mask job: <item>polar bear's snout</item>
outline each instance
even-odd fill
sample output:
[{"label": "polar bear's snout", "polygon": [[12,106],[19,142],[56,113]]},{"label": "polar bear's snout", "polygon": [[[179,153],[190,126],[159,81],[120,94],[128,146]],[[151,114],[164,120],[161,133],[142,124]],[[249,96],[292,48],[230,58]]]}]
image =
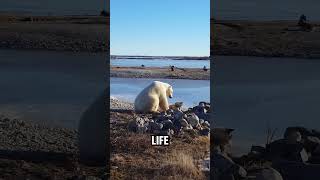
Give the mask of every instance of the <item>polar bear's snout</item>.
[{"label": "polar bear's snout", "polygon": [[168,88],[166,94],[167,92],[167,96],[170,98],[173,98],[173,90],[172,86],[168,86],[170,87]]}]

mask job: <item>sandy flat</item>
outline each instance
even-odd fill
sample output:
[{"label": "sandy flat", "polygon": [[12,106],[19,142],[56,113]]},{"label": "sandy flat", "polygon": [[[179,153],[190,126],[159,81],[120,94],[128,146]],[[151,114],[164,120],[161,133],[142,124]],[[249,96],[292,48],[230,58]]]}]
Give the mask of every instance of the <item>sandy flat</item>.
[{"label": "sandy flat", "polygon": [[177,69],[174,71],[172,71],[168,68],[159,68],[153,67],[155,68],[149,67],[150,68],[130,67],[111,67],[110,76],[111,77],[132,78],[156,78],[177,79],[183,79],[204,80],[209,80],[210,78],[210,70],[206,71],[202,69],[196,68],[185,68]]}]

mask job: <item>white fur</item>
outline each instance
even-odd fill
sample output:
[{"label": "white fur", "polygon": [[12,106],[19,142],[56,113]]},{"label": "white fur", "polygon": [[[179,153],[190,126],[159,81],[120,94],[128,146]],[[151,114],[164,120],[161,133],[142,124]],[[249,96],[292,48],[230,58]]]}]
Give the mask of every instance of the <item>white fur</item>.
[{"label": "white fur", "polygon": [[173,90],[171,85],[170,84],[158,81],[155,81],[152,83],[140,92],[136,98],[134,103],[136,112],[148,113],[149,112],[156,112],[165,111],[169,109],[169,105],[167,97],[168,97],[172,98],[173,94]]}]

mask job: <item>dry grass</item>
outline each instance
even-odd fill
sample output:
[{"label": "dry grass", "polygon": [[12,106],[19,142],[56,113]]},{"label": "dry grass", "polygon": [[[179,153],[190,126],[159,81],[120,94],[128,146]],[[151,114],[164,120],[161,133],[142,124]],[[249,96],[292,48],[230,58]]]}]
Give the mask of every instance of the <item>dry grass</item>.
[{"label": "dry grass", "polygon": [[209,152],[210,140],[208,137],[195,136],[187,133],[184,135],[174,137],[171,142],[171,145],[167,147],[163,147],[151,146],[151,139],[150,134],[140,134],[128,132],[126,128],[127,122],[133,118],[135,114],[125,113],[111,113],[111,119],[116,120],[116,123],[111,124],[110,141],[111,139],[111,179],[140,179],[138,180],[149,179],[206,179],[205,175],[199,170],[197,162],[207,156]]},{"label": "dry grass", "polygon": [[182,178],[187,179],[205,179],[204,175],[199,169],[196,165],[195,162],[194,158],[190,155],[185,153],[186,152],[179,152],[174,150],[174,151],[167,155],[167,157],[164,161],[163,163],[164,163],[161,169],[161,172],[165,172],[169,179],[180,179]]}]

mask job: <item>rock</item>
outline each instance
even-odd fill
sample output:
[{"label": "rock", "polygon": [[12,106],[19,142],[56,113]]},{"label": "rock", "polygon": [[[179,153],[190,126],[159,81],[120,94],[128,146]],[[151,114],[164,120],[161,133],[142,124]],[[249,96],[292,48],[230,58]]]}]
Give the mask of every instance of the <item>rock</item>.
[{"label": "rock", "polygon": [[170,129],[174,129],[174,126],[172,121],[170,120],[166,120],[162,122],[163,126],[163,128],[161,129],[165,130]]},{"label": "rock", "polygon": [[206,119],[206,115],[207,111],[205,108],[205,104],[204,103],[200,103],[199,106],[197,106],[193,108],[193,112],[201,119]]},{"label": "rock", "polygon": [[129,122],[128,125],[128,130],[131,131],[141,133],[145,133],[147,130],[147,123],[146,119],[139,117],[136,118],[136,119]]},{"label": "rock", "polygon": [[192,127],[195,128],[198,126],[199,126],[199,120],[198,116],[194,113],[192,113],[188,116],[187,120]]},{"label": "rock", "polygon": [[193,127],[189,124],[188,126],[182,128],[185,130],[193,130]]},{"label": "rock", "polygon": [[289,143],[294,143],[301,142],[302,138],[301,134],[298,130],[292,129],[293,130],[289,130],[285,132],[284,137],[287,141]]},{"label": "rock", "polygon": [[167,130],[162,130],[160,131],[160,135],[164,135],[171,136],[175,133],[174,132],[172,129],[165,129]]},{"label": "rock", "polygon": [[317,147],[320,147],[320,139],[314,136],[307,136],[304,140],[304,148],[309,152],[317,154],[320,152],[317,152],[319,148]]},{"label": "rock", "polygon": [[262,155],[266,153],[266,148],[261,146],[252,146],[250,152],[251,153],[257,155]]},{"label": "rock", "polygon": [[283,180],[283,179],[280,173],[276,170],[270,167],[271,168],[266,168],[261,170],[261,171],[256,174],[256,176],[255,180]]},{"label": "rock", "polygon": [[285,140],[286,138],[290,133],[298,131],[301,135],[303,139],[304,138],[307,136],[313,136],[313,132],[310,130],[306,128],[302,127],[290,127],[286,128],[284,135]]},{"label": "rock", "polygon": [[185,119],[181,119],[180,122],[181,127],[188,127],[189,125],[189,124]]},{"label": "rock", "polygon": [[304,148],[302,143],[298,142],[295,143],[289,142],[285,139],[281,139],[279,140],[273,141],[273,142],[267,145],[267,157],[271,160],[284,160],[300,162],[305,162],[308,160],[308,156]]},{"label": "rock", "polygon": [[242,167],[234,163],[230,157],[229,157],[218,148],[215,148],[213,152],[213,158],[212,163],[213,161],[213,166],[212,166],[215,173],[215,177],[218,179],[223,179],[227,177],[232,179],[232,177],[239,177],[243,178],[246,177],[247,173],[245,169]]},{"label": "rock", "polygon": [[163,127],[163,124],[161,123],[153,122],[149,122],[149,128],[151,132],[154,132],[161,131]]},{"label": "rock", "polygon": [[280,172],[283,178],[283,179],[294,180],[319,180],[320,178],[320,172],[319,174],[320,165],[318,164],[313,164],[297,162],[287,161],[277,161],[272,163],[273,168],[274,168]]},{"label": "rock", "polygon": [[313,154],[314,155],[320,156],[320,145],[319,145],[314,149]]},{"label": "rock", "polygon": [[174,116],[174,120],[181,120],[183,118],[184,114],[181,110],[175,110],[174,113],[173,118]]},{"label": "rock", "polygon": [[172,109],[168,109],[167,112],[167,114],[171,114],[170,115],[174,113],[174,110]]},{"label": "rock", "polygon": [[179,109],[180,110],[183,105],[183,102],[176,102],[175,105],[175,107]]},{"label": "rock", "polygon": [[231,133],[235,130],[234,129],[224,128],[213,128],[213,138],[214,146],[218,146],[222,145],[227,144],[229,143],[232,137]]},{"label": "rock", "polygon": [[87,180],[100,180],[102,179],[94,176],[88,176],[84,179]]},{"label": "rock", "polygon": [[210,134],[210,129],[209,128],[205,128],[199,131],[200,136],[201,135],[204,136],[209,136]]},{"label": "rock", "polygon": [[203,121],[205,122],[201,123],[202,126],[210,128],[210,123],[207,121]]}]

